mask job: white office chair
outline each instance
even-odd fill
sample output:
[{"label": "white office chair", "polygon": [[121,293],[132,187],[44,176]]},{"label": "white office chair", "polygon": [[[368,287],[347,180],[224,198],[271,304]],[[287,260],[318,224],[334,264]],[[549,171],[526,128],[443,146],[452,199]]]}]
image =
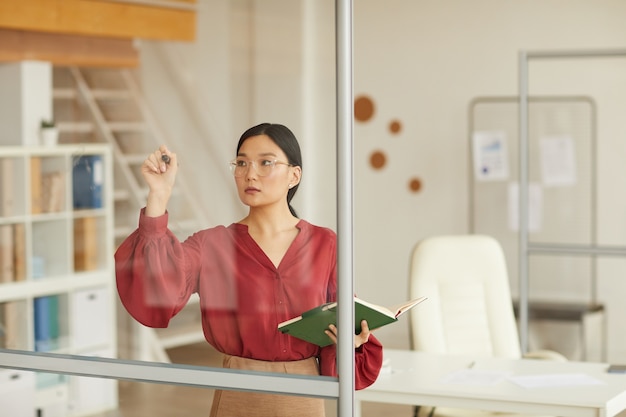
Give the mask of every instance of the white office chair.
[{"label": "white office chair", "polygon": [[[413,251],[410,267],[410,297],[427,296],[428,300],[417,308],[410,311],[411,341],[414,350],[453,355],[471,355],[475,357],[493,357],[518,358],[522,357],[517,326],[513,309],[505,257],[499,243],[493,238],[483,235],[433,236],[420,242]],[[482,416],[497,414],[475,410],[460,410],[436,407],[435,416]],[[552,351],[529,352],[528,357],[547,359],[566,360],[563,355]],[[433,415],[433,407],[416,407],[416,415]]]}]

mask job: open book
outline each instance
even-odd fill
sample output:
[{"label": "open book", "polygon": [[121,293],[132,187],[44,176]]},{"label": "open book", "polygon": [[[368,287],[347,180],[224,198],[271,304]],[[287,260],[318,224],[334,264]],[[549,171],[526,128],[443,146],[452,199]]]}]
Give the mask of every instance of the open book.
[{"label": "open book", "polygon": [[[334,343],[324,332],[330,324],[336,324],[336,318],[337,302],[330,303],[326,303],[305,312],[302,315],[283,322],[278,325],[278,330],[282,332],[317,345],[323,347]],[[391,308],[384,307],[370,303],[356,297],[354,297],[355,307],[354,306],[355,330],[355,334],[361,333],[361,321],[366,320],[370,330],[378,328],[397,321],[401,315],[426,299],[426,297],[421,297]]]}]

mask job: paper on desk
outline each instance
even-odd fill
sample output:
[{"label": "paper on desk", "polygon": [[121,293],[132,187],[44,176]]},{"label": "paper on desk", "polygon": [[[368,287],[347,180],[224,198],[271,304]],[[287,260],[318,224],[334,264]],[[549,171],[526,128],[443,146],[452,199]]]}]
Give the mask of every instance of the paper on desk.
[{"label": "paper on desk", "polygon": [[597,379],[585,374],[542,374],[540,375],[535,375],[515,376],[509,377],[509,380],[525,388],[563,387],[574,386],[600,385],[606,382]]},{"label": "paper on desk", "polygon": [[505,379],[508,375],[508,373],[499,371],[493,371],[473,369],[463,369],[451,373],[444,377],[441,382],[445,384],[454,384],[477,385],[493,385]]}]

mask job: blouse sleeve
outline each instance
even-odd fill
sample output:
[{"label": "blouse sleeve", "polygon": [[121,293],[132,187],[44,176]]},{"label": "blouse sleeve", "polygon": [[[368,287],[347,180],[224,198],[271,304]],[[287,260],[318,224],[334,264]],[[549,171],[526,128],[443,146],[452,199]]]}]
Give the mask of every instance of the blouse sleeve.
[{"label": "blouse sleeve", "polygon": [[[360,390],[366,388],[375,382],[381,370],[383,358],[383,347],[379,340],[374,337],[371,333],[368,341],[355,350],[355,389]],[[333,344],[321,349],[320,358],[320,374],[326,376],[338,376],[336,364],[336,345]]]},{"label": "blouse sleeve", "polygon": [[115,254],[116,279],[118,292],[122,303],[128,312],[139,322],[150,327],[167,327],[170,319],[184,307],[195,289],[195,285],[192,280],[187,278],[193,275],[190,270],[190,258],[193,259],[193,250],[189,248],[189,253],[185,256],[183,246],[167,227],[168,214],[155,218],[145,216],[145,209],[141,209],[138,228],[119,246]]}]

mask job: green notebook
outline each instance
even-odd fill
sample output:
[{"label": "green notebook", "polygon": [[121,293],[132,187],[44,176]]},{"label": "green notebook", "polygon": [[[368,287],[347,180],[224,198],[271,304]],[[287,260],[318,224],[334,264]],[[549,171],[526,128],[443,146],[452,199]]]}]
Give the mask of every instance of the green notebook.
[{"label": "green notebook", "polygon": [[[332,302],[323,304],[315,308],[302,313],[302,315],[283,322],[278,325],[278,330],[282,332],[317,345],[323,347],[334,343],[324,332],[330,324],[336,324],[336,316],[337,302]],[[355,334],[361,333],[361,320],[367,320],[370,330],[378,328],[397,321],[401,315],[426,299],[426,297],[422,297],[412,300],[406,302],[401,305],[389,308],[370,303],[355,297]]]}]

